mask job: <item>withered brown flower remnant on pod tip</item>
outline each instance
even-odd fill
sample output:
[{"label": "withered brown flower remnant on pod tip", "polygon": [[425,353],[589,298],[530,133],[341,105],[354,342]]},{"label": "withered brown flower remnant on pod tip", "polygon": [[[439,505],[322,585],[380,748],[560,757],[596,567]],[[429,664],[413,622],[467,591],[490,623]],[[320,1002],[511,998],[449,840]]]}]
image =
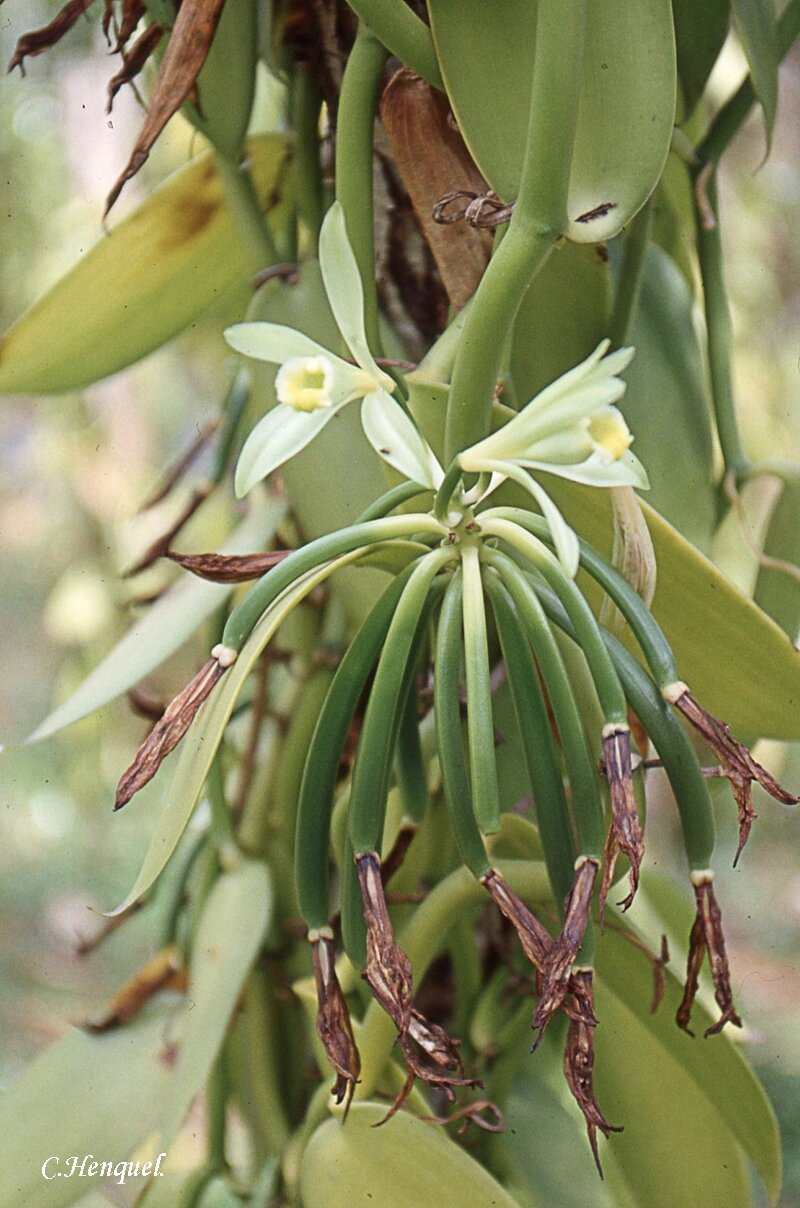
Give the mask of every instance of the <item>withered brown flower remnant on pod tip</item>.
[{"label": "withered brown flower remnant on pod tip", "polygon": [[783,788],[773,776],[754,759],[744,745],[734,738],[728,725],[703,709],[694,698],[686,684],[678,682],[665,689],[663,694],[687,719],[702,736],[719,758],[724,774],[730,779],[739,814],[739,841],[734,861],[735,866],[747,841],[753,821],[757,817],[752,803],[751,788],[754,780],[776,800],[785,805],[796,805],[800,799]]},{"label": "withered brown flower remnant on pod tip", "polygon": [[632,905],[638,885],[640,868],[644,853],[644,839],[633,788],[629,728],[625,727],[608,727],[603,737],[603,769],[608,781],[611,801],[612,820],[604,851],[604,871],[600,894],[600,919],[602,924],[606,898],[613,879],[614,869],[618,853],[623,852],[629,860],[629,893],[619,904],[625,911]]},{"label": "withered brown flower remnant on pod tip", "polygon": [[691,878],[696,900],[696,917],[691,931],[686,983],[683,997],[676,1015],[676,1021],[682,1029],[693,1035],[688,1025],[698,987],[699,975],[704,953],[708,953],[715,993],[715,999],[721,1011],[720,1019],[703,1033],[706,1037],[719,1033],[727,1022],[741,1028],[742,1023],[733,1003],[729,969],[721,923],[721,913],[715,899],[712,886],[713,874],[709,869],[692,872]]},{"label": "withered brown flower remnant on pod tip", "polygon": [[623,1132],[621,1126],[610,1125],[598,1105],[593,1086],[594,1048],[594,1023],[587,1022],[594,1019],[593,998],[593,974],[591,969],[575,970],[570,982],[571,1002],[570,1019],[564,1055],[564,1074],[571,1092],[583,1114],[591,1147],[599,1174],[603,1175],[597,1144],[597,1130],[601,1131],[607,1139],[612,1132]]},{"label": "withered brown flower remnant on pod tip", "polygon": [[174,698],[139,749],[133,762],[121,777],[117,789],[114,810],[120,809],[155,775],[164,759],[182,739],[200,708],[226,670],[237,659],[236,651],[218,644],[213,650],[211,656],[186,687]]},{"label": "withered brown flower remnant on pod tip", "polygon": [[360,1072],[360,1058],[354,1038],[348,1009],[335,970],[335,955],[333,937],[320,933],[309,936],[312,946],[312,957],[318,1004],[316,1021],[317,1031],[328,1059],[337,1075],[332,1091],[337,1105],[345,1103],[345,1116],[349,1107]]},{"label": "withered brown flower remnant on pod tip", "polygon": [[382,1122],[386,1121],[399,1109],[417,1078],[444,1091],[451,1102],[454,1097],[452,1086],[482,1086],[478,1080],[465,1078],[457,1044],[440,1026],[431,1023],[412,1005],[412,973],[409,958],[395,941],[384,893],[379,856],[374,851],[355,855],[362,896],[367,935],[367,957],[363,976],[377,1001],[395,1023],[408,1071],[408,1080]]},{"label": "withered brown flower remnant on pod tip", "polygon": [[544,963],[542,992],[533,1019],[533,1026],[539,1033],[538,1043],[550,1019],[563,1002],[567,993],[575,960],[582,944],[590,916],[592,894],[600,863],[594,858],[580,857],[576,863],[573,887],[567,898],[564,921],[560,934],[552,944]]}]

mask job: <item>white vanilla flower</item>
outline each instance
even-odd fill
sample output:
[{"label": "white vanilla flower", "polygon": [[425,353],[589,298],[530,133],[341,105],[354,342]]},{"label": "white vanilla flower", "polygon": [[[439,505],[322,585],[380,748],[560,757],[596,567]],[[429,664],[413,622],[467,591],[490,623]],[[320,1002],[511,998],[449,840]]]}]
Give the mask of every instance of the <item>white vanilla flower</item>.
[{"label": "white vanilla flower", "polygon": [[531,469],[548,472],[573,481],[600,487],[632,486],[648,490],[647,472],[629,448],[633,438],[621,413],[613,404],[622,398],[627,385],[618,375],[629,365],[635,350],[629,347],[607,354],[611,342],[604,340],[589,357],[547,386],[503,427],[460,454],[457,462],[465,472],[494,475],[492,488],[505,478],[516,481],[533,495],[549,523],[559,557],[571,574],[576,572],[578,560],[578,541],[543,487],[527,471]]},{"label": "white vanilla flower", "polygon": [[435,490],[442,478],[441,466],[409,416],[391,396],[396,386],[392,378],[378,367],[369,349],[365,333],[362,284],[355,258],[347,237],[341,204],[335,202],[326,216],[320,234],[320,267],[333,314],[356,365],[351,364],[293,328],[265,322],[246,322],[227,329],[226,340],[238,353],[280,365],[275,381],[278,404],[254,428],[245,442],[236,470],[236,492],[240,496],[305,447],[346,404],[361,399],[362,426],[369,442],[381,457],[410,480]]}]

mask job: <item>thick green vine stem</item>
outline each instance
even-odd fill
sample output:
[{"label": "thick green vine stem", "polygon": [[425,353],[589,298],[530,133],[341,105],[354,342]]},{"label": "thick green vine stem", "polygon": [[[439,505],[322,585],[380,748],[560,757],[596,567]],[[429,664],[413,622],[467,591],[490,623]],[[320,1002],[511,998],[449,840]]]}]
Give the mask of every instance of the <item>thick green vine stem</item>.
[{"label": "thick green vine stem", "polygon": [[627,342],[630,323],[635,316],[652,225],[652,204],[649,200],[633,218],[623,239],[621,260],[615,288],[609,331],[613,349],[620,348]]},{"label": "thick green vine stem", "polygon": [[732,473],[737,483],[749,472],[750,465],[742,446],[737,422],[731,365],[733,338],[730,310],[724,278],[722,246],[719,226],[717,189],[714,168],[694,172],[694,195],[698,254],[702,278],[711,392],[718,434],[726,471]]},{"label": "thick green vine stem", "polygon": [[221,153],[217,153],[215,159],[223,190],[237,230],[248,255],[249,267],[254,274],[269,266],[276,264],[280,259],[266,219],[260,205],[250,172],[246,163],[241,164],[233,162]]},{"label": "thick green vine stem", "polygon": [[579,93],[573,82],[580,76],[586,15],[586,0],[540,0],[537,11],[536,42],[528,133],[520,188],[511,222],[480,283],[465,325],[455,364],[446,425],[446,461],[451,461],[457,454],[488,434],[493,396],[509,332],[528,287],[566,224],[566,201],[576,125]]},{"label": "thick green vine stem", "polygon": [[336,139],[336,196],[344,211],[347,232],[359,269],[363,288],[365,328],[368,344],[374,355],[380,355],[382,344],[379,326],[376,282],[373,201],[373,137],[375,116],[381,79],[388,51],[367,26],[361,22],[343,74],[337,114]]}]

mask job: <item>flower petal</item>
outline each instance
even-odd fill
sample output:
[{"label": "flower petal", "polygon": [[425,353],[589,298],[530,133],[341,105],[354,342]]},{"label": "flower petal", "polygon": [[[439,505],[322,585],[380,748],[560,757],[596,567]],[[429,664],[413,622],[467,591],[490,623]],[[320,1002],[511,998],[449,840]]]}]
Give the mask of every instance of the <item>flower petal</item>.
[{"label": "flower petal", "polygon": [[305,447],[337,412],[340,408],[324,408],[311,411],[298,411],[291,407],[280,404],[264,416],[253,429],[246,440],[237,464],[235,478],[235,489],[237,497],[244,497],[254,485]]},{"label": "flower petal", "polygon": [[498,474],[502,473],[529,492],[534,498],[548,524],[558,558],[568,575],[573,579],[576,575],[579,563],[579,545],[578,538],[544,488],[523,469],[511,463],[487,463],[485,469]]},{"label": "flower petal", "polygon": [[379,456],[410,480],[436,490],[443,479],[443,471],[434,454],[410,418],[401,407],[386,391],[377,390],[364,397],[361,410],[362,427],[368,440]]},{"label": "flower petal", "polygon": [[598,487],[632,486],[646,491],[651,487],[645,468],[632,452],[628,451],[619,460],[611,461],[593,454],[583,462],[572,465],[564,465],[534,461],[526,461],[525,465],[530,468],[547,472],[572,481]]},{"label": "flower petal", "polygon": [[246,356],[277,364],[299,357],[317,357],[322,356],[346,366],[347,362],[337,357],[308,336],[287,326],[264,322],[244,322],[227,328],[224,334],[227,342],[234,350]]},{"label": "flower petal", "polygon": [[394,381],[377,366],[368,347],[364,322],[364,299],[360,273],[346,230],[344,212],[339,202],[334,202],[326,215],[321,228],[319,242],[319,255],[321,272],[332,311],[344,339],[358,364],[374,378],[375,385],[393,390]]}]

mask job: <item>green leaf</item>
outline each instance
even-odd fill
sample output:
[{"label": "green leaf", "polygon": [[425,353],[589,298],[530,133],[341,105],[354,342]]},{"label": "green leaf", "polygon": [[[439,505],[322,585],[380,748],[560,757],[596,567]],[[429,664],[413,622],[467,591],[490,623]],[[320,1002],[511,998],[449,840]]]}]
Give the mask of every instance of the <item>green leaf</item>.
[{"label": "green leaf", "polygon": [[[169,589],[122,638],[79,687],[46,718],[29,737],[28,742],[34,742],[50,736],[105,705],[139,682],[184,644],[233,591],[233,585],[210,583],[186,573]],[[249,553],[268,544],[286,511],[286,501],[262,494],[255,498],[249,513],[222,548],[223,553]]]},{"label": "green leaf", "polygon": [[702,5],[693,0],[672,0],[677,56],[677,64],[682,96],[681,122],[690,116],[705,87],[708,78],[728,33],[730,0],[705,0]]},{"label": "green leaf", "polygon": [[[768,556],[787,562],[797,567],[800,563],[800,525],[797,520],[800,515],[800,473],[785,473],[783,489],[769,521],[763,553]],[[784,571],[764,566],[759,570],[754,597],[756,604],[772,617],[794,642],[797,638],[800,622],[800,582],[797,577]]]},{"label": "green leaf", "polygon": [[681,996],[680,982],[667,970],[667,992],[659,1011],[651,1015],[652,973],[649,959],[617,932],[607,931],[599,948],[597,1011],[600,1022],[596,1035],[598,1096],[609,1118],[624,1125],[626,1131],[608,1147],[636,1204],[671,1204],[701,1202],[727,1208],[750,1205],[749,1183],[736,1150],[741,1150],[754,1165],[774,1203],[781,1184],[780,1140],[774,1114],[762,1087],[737,1048],[725,1034],[704,1040],[699,1034],[714,1019],[696,1004],[698,1039],[687,1036],[673,1021]]},{"label": "green leaf", "polygon": [[510,367],[515,391],[521,403],[532,398],[547,385],[589,356],[608,332],[611,291],[611,276],[607,260],[600,249],[566,242],[555,248],[535,277],[524,298],[515,322]]},{"label": "green leaf", "polygon": [[373,1127],[384,1119],[387,1109],[385,1104],[353,1103],[345,1123],[333,1118],[321,1125],[311,1137],[301,1159],[300,1189],[303,1208],[329,1208],[333,1203],[372,1208],[427,1208],[436,1203],[461,1204],[474,1208],[519,1208],[503,1187],[470,1156],[446,1136],[442,1129],[402,1111],[377,1129]]},{"label": "green leaf", "polygon": [[[59,393],[80,388],[111,375],[140,359],[188,327],[233,287],[249,277],[248,261],[224,198],[211,153],[205,153],[177,171],[140,206],[105,236],[11,328],[0,342],[0,393]],[[250,140],[248,152],[259,197],[264,205],[276,206],[285,193],[286,176],[291,160],[291,147],[285,136],[262,135]]]},{"label": "green leaf", "polygon": [[712,484],[713,456],[711,417],[704,366],[692,319],[694,299],[679,270],[659,248],[651,247],[647,255],[638,308],[630,333],[630,343],[636,347],[636,356],[625,374],[629,386],[620,407],[635,437],[634,450],[648,471],[651,488],[646,497],[648,502],[700,549],[708,551],[716,521],[715,491]]},{"label": "green leaf", "polygon": [[[162,1100],[173,1077],[165,1043],[175,1018],[175,1005],[145,1009],[133,1023],[99,1036],[75,1030],[43,1053],[0,1097],[0,1208],[18,1208],[22,1205],[55,1208],[75,1202],[87,1189],[87,1178],[64,1177],[70,1156],[93,1154],[100,1160],[119,1162],[131,1156],[153,1130],[156,1112],[153,1107]],[[45,1180],[42,1175],[42,1163],[52,1155],[61,1159],[62,1177]]]},{"label": "green leaf", "polygon": [[210,1074],[248,974],[256,958],[267,928],[271,911],[272,893],[267,868],[263,863],[244,859],[239,865],[219,877],[207,899],[193,940],[187,1000],[193,1008],[183,1014],[183,1025],[173,1077],[165,1096],[158,1101],[161,1126],[158,1146],[165,1149],[170,1145],[194,1099]]},{"label": "green leaf", "polygon": [[773,0],[731,0],[737,31],[747,58],[755,94],[763,109],[767,142],[767,155],[770,148],[778,101],[778,69],[780,58],[777,36],[777,22]]},{"label": "green leaf", "polygon": [[[612,237],[639,210],[659,179],[669,147],[675,110],[676,68],[670,0],[594,0],[587,8],[584,62],[579,82],[564,79],[564,88],[579,87],[581,95],[568,201],[569,224],[565,233],[577,242],[594,242]],[[504,200],[513,200],[517,194],[525,146],[535,48],[537,5],[529,0],[505,0],[504,5],[474,4],[466,7],[461,0],[428,0],[431,23],[442,72],[461,133],[485,177]]]},{"label": "green leaf", "polygon": [[[652,610],[674,648],[680,673],[707,709],[726,720],[739,733],[790,741],[800,739],[800,656],[781,629],[652,508],[642,500],[658,563],[657,585]],[[545,484],[569,522],[584,537],[609,557],[612,539],[611,507],[607,492],[568,483],[549,475]],[[599,609],[600,594],[590,583],[580,580],[594,607]]]},{"label": "green leaf", "polygon": [[357,550],[303,576],[284,592],[262,616],[242,648],[234,664],[194,720],[180,745],[172,783],[152,835],[141,867],[132,889],[120,905],[108,913],[108,917],[119,915],[141,896],[155,881],[172,855],[188,823],[201,792],[226,726],[246,679],[260,654],[297,603],[336,569],[356,560],[364,551]]}]

